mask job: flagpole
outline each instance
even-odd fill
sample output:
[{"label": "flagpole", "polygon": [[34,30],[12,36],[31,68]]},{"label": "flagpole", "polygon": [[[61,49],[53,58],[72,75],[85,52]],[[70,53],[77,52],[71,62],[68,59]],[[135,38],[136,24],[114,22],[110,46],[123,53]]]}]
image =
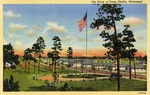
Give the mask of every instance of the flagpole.
[{"label": "flagpole", "polygon": [[[86,63],[87,61],[87,24],[86,26]],[[87,63],[86,65],[86,75],[87,73]],[[86,9],[86,14],[88,10],[89,9]],[[86,19],[88,20],[87,17]]]}]

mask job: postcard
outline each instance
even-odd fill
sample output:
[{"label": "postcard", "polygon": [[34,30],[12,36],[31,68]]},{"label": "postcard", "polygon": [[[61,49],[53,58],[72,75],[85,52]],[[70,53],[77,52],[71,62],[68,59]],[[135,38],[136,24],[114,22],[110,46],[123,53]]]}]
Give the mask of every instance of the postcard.
[{"label": "postcard", "polygon": [[149,94],[149,66],[148,61],[149,57],[149,26],[149,1],[143,0],[101,0],[73,1],[65,0],[61,1],[47,0],[29,0],[11,0],[3,0],[0,4],[0,16],[1,38],[0,36],[1,44],[1,53],[0,57],[2,63],[0,68],[1,72],[1,91],[2,95],[17,94],[55,94],[73,95],[90,94],[130,94],[134,95],[143,94]]}]

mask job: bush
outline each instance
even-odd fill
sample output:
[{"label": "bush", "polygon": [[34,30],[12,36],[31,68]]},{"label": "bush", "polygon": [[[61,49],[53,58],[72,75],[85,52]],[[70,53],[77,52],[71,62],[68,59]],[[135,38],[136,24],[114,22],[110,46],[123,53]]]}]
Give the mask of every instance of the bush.
[{"label": "bush", "polygon": [[16,66],[15,65],[11,65],[11,69],[16,69]]},{"label": "bush", "polygon": [[9,81],[8,81],[7,77],[3,82],[3,91],[19,91],[19,81],[15,82],[14,83],[14,79],[12,75],[11,74]]},{"label": "bush", "polygon": [[61,87],[60,91],[71,91],[71,88],[67,85],[69,84],[65,82],[64,86],[62,87]]}]

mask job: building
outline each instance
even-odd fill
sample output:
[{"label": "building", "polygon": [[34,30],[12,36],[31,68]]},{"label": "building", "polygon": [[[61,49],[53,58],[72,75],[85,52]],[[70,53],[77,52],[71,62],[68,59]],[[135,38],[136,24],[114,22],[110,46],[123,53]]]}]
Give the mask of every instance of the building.
[{"label": "building", "polygon": [[[112,66],[112,70],[117,70],[117,64],[107,64],[105,67],[105,69],[109,69],[109,66]],[[120,70],[125,70],[127,65],[123,64],[120,64]]]},{"label": "building", "polygon": [[[135,65],[135,68],[136,72],[146,72],[144,65]],[[126,66],[125,72],[129,72],[129,66]],[[131,68],[131,72],[134,72],[134,65],[132,65]]]}]

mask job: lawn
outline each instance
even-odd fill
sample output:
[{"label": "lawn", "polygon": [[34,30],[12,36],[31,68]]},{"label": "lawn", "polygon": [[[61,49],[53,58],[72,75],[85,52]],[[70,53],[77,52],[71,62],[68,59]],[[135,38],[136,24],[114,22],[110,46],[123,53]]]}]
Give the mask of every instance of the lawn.
[{"label": "lawn", "polygon": [[[36,70],[35,74],[34,73],[34,67],[32,66],[31,70],[30,68],[30,73],[27,71],[29,71],[28,69],[26,70],[27,72],[24,72],[24,69],[20,66],[18,66],[16,70],[14,69],[4,69],[4,79],[8,78],[9,79],[11,74],[13,75],[15,83],[17,81],[19,81],[20,90],[23,91],[27,90],[34,85],[34,86],[38,86],[45,85],[44,81],[45,82],[46,81],[38,80],[39,81],[33,80],[33,75],[36,75],[38,76],[48,74],[52,74],[53,72],[48,70],[44,68],[45,67],[41,65],[40,72],[40,74],[38,74],[38,69],[36,66],[35,70],[36,68],[35,72]],[[67,73],[80,73],[77,71],[65,69],[64,72]],[[62,72],[60,68],[58,66],[57,71],[59,73],[61,73]]]},{"label": "lawn", "polygon": [[[115,79],[110,79],[112,80],[106,79],[102,79],[104,80],[100,80],[94,81],[96,80],[80,81],[73,81],[67,82],[69,86],[72,90],[73,91],[117,91],[117,80]],[[145,81],[133,80],[125,79],[121,79],[120,83],[121,81],[120,90],[123,91],[146,91],[147,89],[147,82]],[[34,86],[30,87],[30,89],[28,90],[33,91],[42,91],[40,90],[45,91],[60,91],[61,88],[64,84],[64,82],[61,82],[60,85],[57,85],[53,87],[46,86],[48,85]]]},{"label": "lawn", "polygon": [[[59,91],[60,89],[64,84],[64,82],[61,82],[60,84],[53,87],[49,87],[45,82],[46,81],[38,80],[33,80],[33,76],[36,75],[38,76],[43,75],[48,75],[53,73],[53,72],[46,69],[44,65],[41,65],[40,74],[38,74],[38,69],[36,66],[36,72],[34,75],[34,69],[33,65],[31,69],[30,70],[30,74],[29,72],[24,72],[24,69],[20,66],[17,67],[17,69],[4,69],[4,79],[8,78],[9,79],[11,74],[13,75],[15,83],[17,81],[19,81],[19,86],[20,86],[19,90],[22,91]],[[108,79],[104,79],[102,80],[96,80],[73,81],[69,81],[68,84],[74,92],[75,91],[116,91],[117,89],[117,80],[115,79],[110,80]],[[125,79],[121,79],[121,90],[124,91],[146,91],[147,89],[147,81],[133,80]],[[80,73],[77,71],[65,69],[63,72],[68,73]],[[62,73],[61,67],[60,69],[58,66],[57,71],[57,72],[61,74]],[[26,70],[28,71],[28,69]]]}]

